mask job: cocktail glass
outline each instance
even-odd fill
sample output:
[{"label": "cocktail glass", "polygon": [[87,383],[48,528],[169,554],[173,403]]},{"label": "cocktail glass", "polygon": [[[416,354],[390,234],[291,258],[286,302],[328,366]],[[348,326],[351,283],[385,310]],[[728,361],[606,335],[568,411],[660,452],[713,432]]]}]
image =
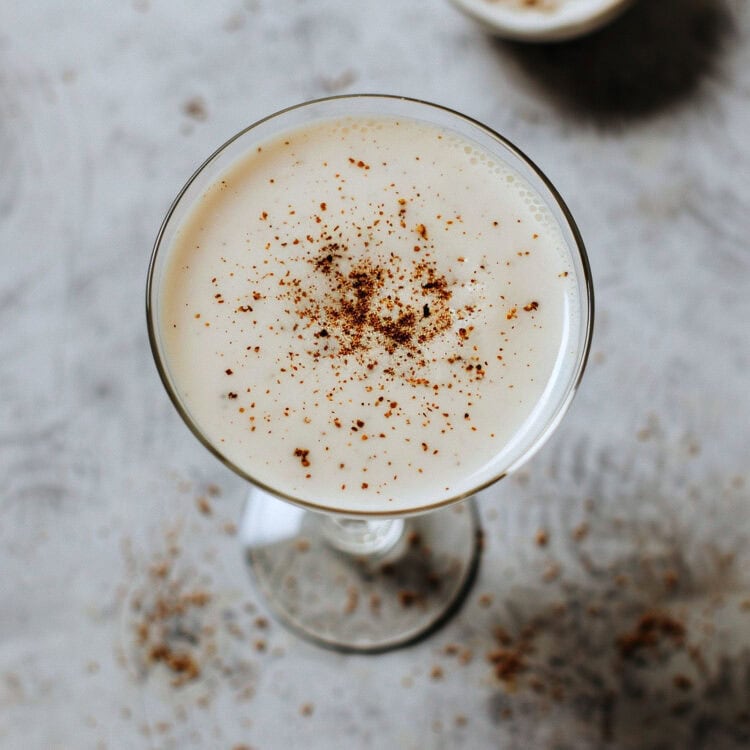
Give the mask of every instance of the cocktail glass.
[{"label": "cocktail glass", "polygon": [[[228,467],[249,482],[249,496],[240,526],[240,538],[257,586],[271,611],[290,628],[318,644],[344,651],[376,652],[406,645],[436,629],[456,611],[470,588],[480,558],[481,534],[474,495],[519,468],[541,447],[562,419],[580,383],[589,352],[593,322],[593,288],[584,244],[569,210],[549,180],[518,148],[489,128],[457,112],[419,100],[383,95],[353,95],[314,100],[280,111],[244,129],[215,151],[197,170],[175,198],[158,233],[148,271],[146,303],[149,338],[159,375],[178,413],[199,440]],[[229,460],[193,418],[172,377],[159,326],[160,291],[168,255],[175,234],[196,200],[238,159],[275,135],[324,119],[348,116],[402,117],[427,122],[463,138],[515,170],[543,200],[560,229],[571,257],[577,290],[578,310],[565,325],[567,354],[561,354],[540,401],[518,434],[503,448],[503,458],[467,492],[411,508],[364,510],[288,495]]]}]

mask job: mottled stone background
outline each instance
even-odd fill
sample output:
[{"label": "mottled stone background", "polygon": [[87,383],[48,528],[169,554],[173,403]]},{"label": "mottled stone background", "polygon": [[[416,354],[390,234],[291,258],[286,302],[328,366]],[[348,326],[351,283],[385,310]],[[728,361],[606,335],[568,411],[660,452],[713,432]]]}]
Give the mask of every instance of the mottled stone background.
[{"label": "mottled stone background", "polygon": [[[745,0],[643,0],[608,30],[577,43],[533,48],[492,40],[442,0],[347,2],[343,0],[119,0],[111,2],[6,0],[0,3],[0,743],[3,750],[186,748],[422,748],[593,749],[742,748],[750,746],[750,250],[750,8]],[[438,634],[410,649],[371,658],[332,654],[300,641],[267,617],[249,583],[233,530],[243,503],[243,485],[198,445],[170,406],[150,360],[142,308],[146,266],[155,232],[175,192],[203,157],[242,126],[283,106],[320,95],[361,91],[391,92],[435,100],[489,123],[531,154],[565,195],[588,243],[598,296],[597,331],[586,381],[565,423],[525,471],[480,498],[487,544],[479,579],[463,610]],[[165,663],[149,663],[136,631],[161,589],[170,588],[186,610],[181,627],[201,674],[182,685]],[[523,662],[514,678],[500,679],[486,654],[500,647]]]}]

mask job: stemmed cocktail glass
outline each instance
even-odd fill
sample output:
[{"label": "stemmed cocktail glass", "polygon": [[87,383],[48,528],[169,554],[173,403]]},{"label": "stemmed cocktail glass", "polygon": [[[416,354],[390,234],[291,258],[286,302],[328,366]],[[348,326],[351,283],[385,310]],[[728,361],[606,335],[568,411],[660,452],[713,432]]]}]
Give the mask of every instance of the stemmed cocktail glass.
[{"label": "stemmed cocktail glass", "polygon": [[[256,583],[271,610],[288,626],[320,644],[347,651],[377,652],[409,643],[440,625],[458,607],[469,588],[478,563],[481,542],[474,494],[517,469],[541,447],[563,417],[579,384],[588,355],[593,324],[593,299],[590,271],[581,237],[565,204],[542,172],[506,139],[472,119],[442,107],[417,100],[381,95],[354,95],[317,100],[286,109],[248,127],[223,145],[201,165],[175,199],[160,229],[150,263],[147,288],[147,322],[152,350],[161,379],[178,412],[199,440],[227,466],[249,482],[249,497],[240,528],[240,537]],[[575,310],[565,325],[565,341],[543,394],[527,421],[488,469],[459,493],[410,506],[347,505],[340,497],[330,501],[286,493],[271,481],[259,481],[249,464],[241,466],[226,455],[221,445],[210,438],[196,419],[174,378],[160,325],[160,303],[171,245],[194,204],[240,157],[276,135],[329,118],[352,116],[407,118],[429,123],[470,142],[515,172],[541,200],[559,228],[569,254],[575,280]]]}]

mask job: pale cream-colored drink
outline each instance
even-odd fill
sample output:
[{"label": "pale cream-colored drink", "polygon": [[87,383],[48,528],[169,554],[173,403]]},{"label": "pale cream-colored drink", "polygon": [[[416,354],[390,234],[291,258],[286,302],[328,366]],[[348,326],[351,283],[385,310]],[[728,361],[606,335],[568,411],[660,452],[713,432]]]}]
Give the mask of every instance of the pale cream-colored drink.
[{"label": "pale cream-colored drink", "polygon": [[527,452],[529,438],[540,431],[537,419],[561,382],[567,386],[581,346],[579,286],[568,246],[545,202],[518,173],[462,136],[408,118],[352,118],[321,121],[267,141],[240,159],[197,200],[172,241],[161,282],[159,320],[168,374],[191,418],[218,452],[252,478],[289,498],[345,512],[397,512],[427,507],[469,492],[495,478]]}]

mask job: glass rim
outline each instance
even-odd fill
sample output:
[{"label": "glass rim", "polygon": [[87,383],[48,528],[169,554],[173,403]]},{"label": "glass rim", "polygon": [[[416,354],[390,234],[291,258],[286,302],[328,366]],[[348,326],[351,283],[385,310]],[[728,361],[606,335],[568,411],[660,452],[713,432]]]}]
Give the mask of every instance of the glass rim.
[{"label": "glass rim", "polygon": [[[172,202],[160,226],[151,252],[146,283],[146,312],[148,335],[153,358],[161,381],[175,409],[196,438],[229,469],[245,480],[279,499],[311,511],[348,517],[371,518],[391,518],[413,516],[439,509],[467,499],[503,479],[529,460],[545,444],[567,411],[580,384],[589,356],[593,334],[594,312],[594,296],[592,276],[588,257],[581,234],[567,205],[553,184],[545,174],[523,151],[501,134],[479,121],[458,111],[442,105],[412,97],[387,94],[360,93],[328,96],[305,101],[279,110],[256,121],[239,131],[214,150],[198,167],[188,179]],[[581,316],[585,318],[585,328],[578,346],[576,361],[567,386],[551,416],[523,454],[501,472],[472,488],[442,500],[414,508],[383,510],[362,510],[335,508],[283,492],[255,478],[222,453],[206,436],[183,403],[168,373],[168,368],[159,343],[153,299],[154,295],[155,271],[164,235],[181,200],[195,181],[216,158],[240,138],[267,122],[291,112],[327,102],[368,99],[373,101],[384,100],[403,102],[441,112],[464,122],[488,135],[526,165],[542,183],[560,211],[573,238],[583,276],[579,279],[585,292],[585,300],[581,299]]]}]

